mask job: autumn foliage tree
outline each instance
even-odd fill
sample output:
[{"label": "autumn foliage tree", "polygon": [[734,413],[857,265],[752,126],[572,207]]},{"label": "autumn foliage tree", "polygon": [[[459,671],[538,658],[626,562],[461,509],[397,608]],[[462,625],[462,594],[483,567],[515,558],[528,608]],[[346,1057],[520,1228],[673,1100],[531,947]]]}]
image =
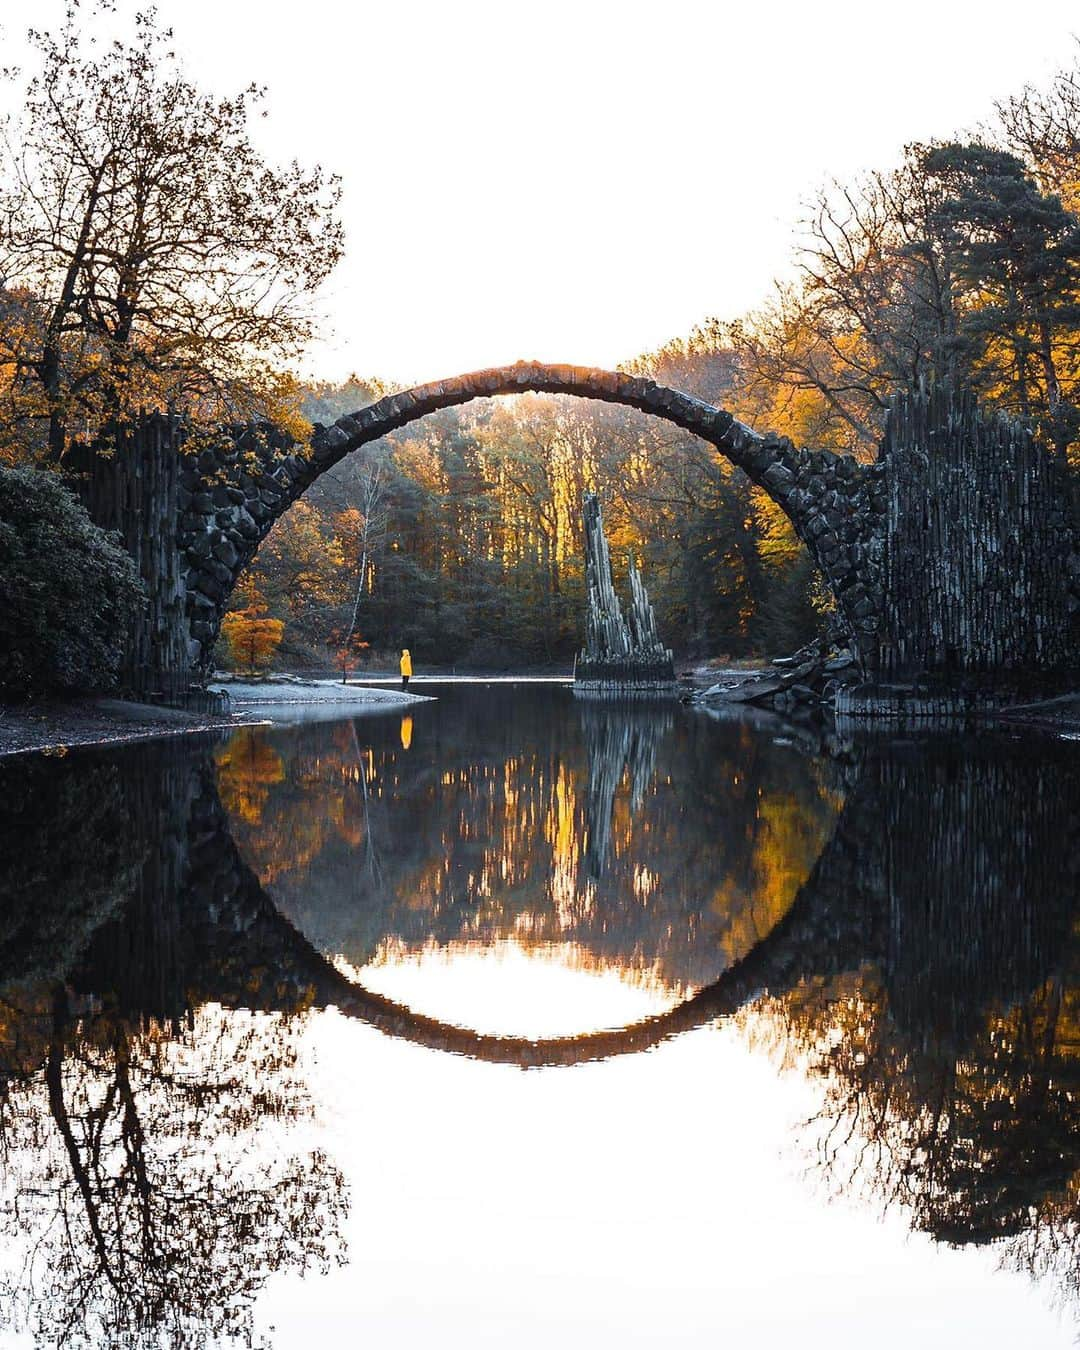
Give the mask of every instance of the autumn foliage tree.
[{"label": "autumn foliage tree", "polygon": [[107,42],[94,24],[110,6],[70,0],[60,34],[30,32],[40,65],[27,84],[21,115],[5,123],[0,148],[0,361],[8,368],[6,419],[22,429],[26,444],[57,464],[72,437],[94,440],[109,423],[130,418],[142,407],[173,407],[210,420],[264,413],[281,418],[290,387],[280,370],[312,336],[308,299],[340,257],[343,233],[335,215],[339,187],[320,169],[268,166],[249,136],[248,122],[264,95],[255,85],[224,99],[201,92],[187,77],[152,9],[137,14],[131,40]]},{"label": "autumn foliage tree", "polygon": [[1042,192],[1021,160],[1005,151],[980,145],[945,144],[926,152],[922,160],[924,171],[940,180],[943,190],[932,223],[950,254],[956,310],[955,343],[959,358],[975,382],[1013,412],[1039,421],[1047,444],[1062,454],[1080,429],[1080,385],[1075,368],[1080,351],[1080,217],[1070,214],[1057,196]]},{"label": "autumn foliage tree", "polygon": [[245,607],[230,611],[223,620],[222,631],[233,668],[251,674],[264,672],[270,666],[273,656],[281,642],[285,624],[279,619],[267,617],[267,604],[249,582],[244,591]]},{"label": "autumn foliage tree", "polygon": [[1029,420],[1049,449],[1063,460],[1080,450],[1080,100],[1080,71],[1062,72],[1045,94],[1030,88],[998,108],[996,121],[976,140],[914,144],[896,169],[872,172],[852,184],[829,184],[812,202],[803,220],[796,257],[800,278],[779,288],[771,302],[726,329],[737,372],[736,386],[743,415],[807,443],[871,454],[880,437],[884,412],[892,393],[923,381],[945,378],[971,385],[985,403]]}]

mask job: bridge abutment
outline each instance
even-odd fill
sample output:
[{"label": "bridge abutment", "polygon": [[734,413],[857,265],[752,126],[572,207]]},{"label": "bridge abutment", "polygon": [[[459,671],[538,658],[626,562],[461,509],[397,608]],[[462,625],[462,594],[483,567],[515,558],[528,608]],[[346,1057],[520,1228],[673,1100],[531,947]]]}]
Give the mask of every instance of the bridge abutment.
[{"label": "bridge abutment", "polygon": [[883,679],[911,679],[927,672],[969,677],[1010,672],[1053,673],[1077,666],[1077,550],[1068,483],[1062,469],[1024,426],[979,409],[974,396],[943,386],[898,398],[890,410],[879,459],[884,471],[882,602],[873,666]]},{"label": "bridge abutment", "polygon": [[181,418],[158,414],[143,418],[138,425],[115,430],[107,450],[98,450],[83,461],[76,453],[66,465],[91,518],[101,527],[118,533],[136,563],[145,593],[145,603],[124,643],[125,652],[119,675],[121,688],[140,697],[176,703],[185,698],[202,652],[192,635],[189,621],[190,585],[181,546],[182,479],[187,429]]},{"label": "bridge abutment", "polygon": [[875,522],[879,599],[863,648],[865,683],[838,696],[837,709],[850,716],[913,720],[978,714],[1020,697],[1063,692],[1080,684],[1080,543],[1068,475],[1025,426],[980,409],[973,394],[944,385],[910,393],[893,401],[875,469],[882,510]]}]

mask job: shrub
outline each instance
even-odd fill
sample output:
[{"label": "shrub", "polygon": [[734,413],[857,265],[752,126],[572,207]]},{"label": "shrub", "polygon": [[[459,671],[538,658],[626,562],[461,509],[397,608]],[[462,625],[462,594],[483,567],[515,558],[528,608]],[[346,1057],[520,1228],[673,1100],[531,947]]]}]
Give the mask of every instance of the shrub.
[{"label": "shrub", "polygon": [[128,636],[142,602],[142,588],[134,562],[115,537],[95,526],[82,506],[54,474],[25,469],[0,469],[0,696],[9,698],[42,692],[94,692],[114,687]]}]

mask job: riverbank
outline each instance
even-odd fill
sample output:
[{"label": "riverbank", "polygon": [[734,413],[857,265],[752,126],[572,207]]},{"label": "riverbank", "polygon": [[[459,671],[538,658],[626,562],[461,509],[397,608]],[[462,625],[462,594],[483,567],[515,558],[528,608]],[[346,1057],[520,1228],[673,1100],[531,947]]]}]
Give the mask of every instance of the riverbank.
[{"label": "riverbank", "polygon": [[294,720],[299,717],[340,716],[351,707],[363,712],[389,711],[396,707],[428,701],[423,696],[392,690],[288,677],[261,681],[218,681],[214,687],[228,690],[233,708],[229,715],[216,715],[110,698],[50,699],[15,705],[0,705],[0,757],[32,752],[63,754],[70,748],[127,743],[163,737],[228,730],[243,725]]},{"label": "riverbank", "polygon": [[186,712],[178,709],[105,698],[51,699],[16,705],[0,706],[0,757],[33,752],[61,754],[74,747],[117,744],[168,736],[202,733],[229,728],[259,719]]},{"label": "riverbank", "polygon": [[[945,708],[922,715],[923,721],[897,714],[847,716],[844,724],[878,732],[892,730],[899,736],[921,725],[929,731],[941,731],[950,727],[977,727],[987,730],[1014,730],[1025,727],[1067,739],[1080,739],[1080,692],[1072,691],[1066,694],[1031,702],[1019,702],[981,708],[976,712],[956,713]],[[791,710],[773,706],[769,697],[784,681],[771,666],[754,670],[731,669],[719,672],[720,679],[703,689],[700,679],[683,700],[705,708],[739,708],[756,707],[787,718]],[[814,691],[806,688],[800,721],[843,716]]]}]

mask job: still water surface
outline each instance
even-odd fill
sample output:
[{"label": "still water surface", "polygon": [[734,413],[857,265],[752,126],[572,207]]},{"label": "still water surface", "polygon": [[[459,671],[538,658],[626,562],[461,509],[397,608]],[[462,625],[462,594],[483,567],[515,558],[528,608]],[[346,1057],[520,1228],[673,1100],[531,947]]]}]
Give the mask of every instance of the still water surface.
[{"label": "still water surface", "polygon": [[1071,1346],[1080,1303],[1080,954],[1075,922],[1080,860],[1080,755],[1075,745],[1001,740],[827,744],[773,722],[662,707],[582,706],[561,686],[454,685],[405,712],[237,731],[228,738],[20,761],[0,767],[1,1345],[497,1346]]}]

